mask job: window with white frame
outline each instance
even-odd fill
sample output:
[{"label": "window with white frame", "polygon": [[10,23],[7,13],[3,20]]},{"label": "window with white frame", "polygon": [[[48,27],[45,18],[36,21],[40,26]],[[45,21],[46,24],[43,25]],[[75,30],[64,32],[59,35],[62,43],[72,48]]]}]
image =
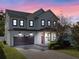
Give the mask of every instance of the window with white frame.
[{"label": "window with white frame", "polygon": [[31,19],[30,22],[30,24],[28,25],[33,26],[34,24],[34,23]]},{"label": "window with white frame", "polygon": [[22,20],[20,20],[20,26],[24,26],[24,21]]},{"label": "window with white frame", "polygon": [[13,20],[13,25],[16,26],[17,24],[17,20]]},{"label": "window with white frame", "polygon": [[48,22],[48,26],[52,25],[50,23],[52,22],[48,21],[47,24]]},{"label": "window with white frame", "polygon": [[55,41],[56,39],[56,33],[51,33],[51,41]]},{"label": "window with white frame", "polygon": [[51,39],[50,36],[50,32],[47,33],[48,41]]},{"label": "window with white frame", "polygon": [[57,39],[56,38],[56,34],[54,32],[53,34],[53,40]]},{"label": "window with white frame", "polygon": [[45,25],[45,21],[43,19],[41,22],[42,27],[43,26]]},{"label": "window with white frame", "polygon": [[56,23],[54,20],[54,25],[55,27]]}]

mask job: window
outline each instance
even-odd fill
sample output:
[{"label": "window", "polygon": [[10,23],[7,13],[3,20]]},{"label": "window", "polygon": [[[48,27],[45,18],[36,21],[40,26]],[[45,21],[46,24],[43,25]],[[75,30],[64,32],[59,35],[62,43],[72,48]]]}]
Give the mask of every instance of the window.
[{"label": "window", "polygon": [[47,33],[48,41],[51,39],[50,36],[50,32]]},{"label": "window", "polygon": [[30,26],[33,26],[33,22],[34,23],[31,19],[30,21]]},{"label": "window", "polygon": [[51,33],[51,39],[52,37],[51,41],[57,40],[56,39],[56,33]]},{"label": "window", "polygon": [[13,25],[16,26],[17,24],[17,20],[13,20]]},{"label": "window", "polygon": [[22,20],[20,20],[20,26],[24,26],[24,21]]},{"label": "window", "polygon": [[44,26],[45,25],[45,21],[44,20],[40,21],[42,22],[41,25]]},{"label": "window", "polygon": [[53,37],[54,41],[56,38],[56,34],[54,32]]},{"label": "window", "polygon": [[48,26],[52,25],[50,23],[52,22],[48,21]]},{"label": "window", "polygon": [[55,27],[56,23],[54,20],[54,25]]}]

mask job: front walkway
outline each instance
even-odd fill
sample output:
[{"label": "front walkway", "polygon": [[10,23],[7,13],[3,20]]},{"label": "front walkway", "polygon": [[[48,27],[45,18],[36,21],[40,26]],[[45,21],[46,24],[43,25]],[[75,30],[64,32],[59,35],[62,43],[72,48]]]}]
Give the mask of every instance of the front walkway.
[{"label": "front walkway", "polygon": [[67,55],[63,53],[60,53],[56,51],[52,50],[44,50],[44,51],[37,49],[31,49],[33,48],[29,49],[26,49],[18,47],[16,49],[22,53],[23,55],[24,53],[24,57],[25,55],[27,59],[77,59],[77,58]]}]

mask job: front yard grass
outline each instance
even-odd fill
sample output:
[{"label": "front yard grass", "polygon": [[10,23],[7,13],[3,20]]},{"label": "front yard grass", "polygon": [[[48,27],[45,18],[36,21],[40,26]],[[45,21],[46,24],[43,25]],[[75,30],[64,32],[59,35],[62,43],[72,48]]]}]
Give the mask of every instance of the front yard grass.
[{"label": "front yard grass", "polygon": [[24,55],[23,55],[18,51],[14,48],[13,47],[5,46],[4,46],[3,50],[4,50],[6,57],[6,59],[26,59]]},{"label": "front yard grass", "polygon": [[73,48],[71,48],[67,49],[57,50],[60,52],[62,52],[69,55],[79,58],[79,51],[78,50]]},{"label": "front yard grass", "polygon": [[3,42],[0,41],[0,55],[1,53],[0,58],[3,59],[26,59],[24,55],[23,55],[13,47],[9,47],[8,45],[4,45]]}]

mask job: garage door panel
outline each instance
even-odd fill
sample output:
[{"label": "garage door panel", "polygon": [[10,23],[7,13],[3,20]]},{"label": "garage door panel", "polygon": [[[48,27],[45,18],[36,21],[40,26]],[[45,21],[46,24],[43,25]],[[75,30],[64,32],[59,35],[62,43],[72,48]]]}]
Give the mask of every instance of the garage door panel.
[{"label": "garage door panel", "polygon": [[27,45],[34,44],[34,37],[14,37],[14,46],[21,45]]}]

